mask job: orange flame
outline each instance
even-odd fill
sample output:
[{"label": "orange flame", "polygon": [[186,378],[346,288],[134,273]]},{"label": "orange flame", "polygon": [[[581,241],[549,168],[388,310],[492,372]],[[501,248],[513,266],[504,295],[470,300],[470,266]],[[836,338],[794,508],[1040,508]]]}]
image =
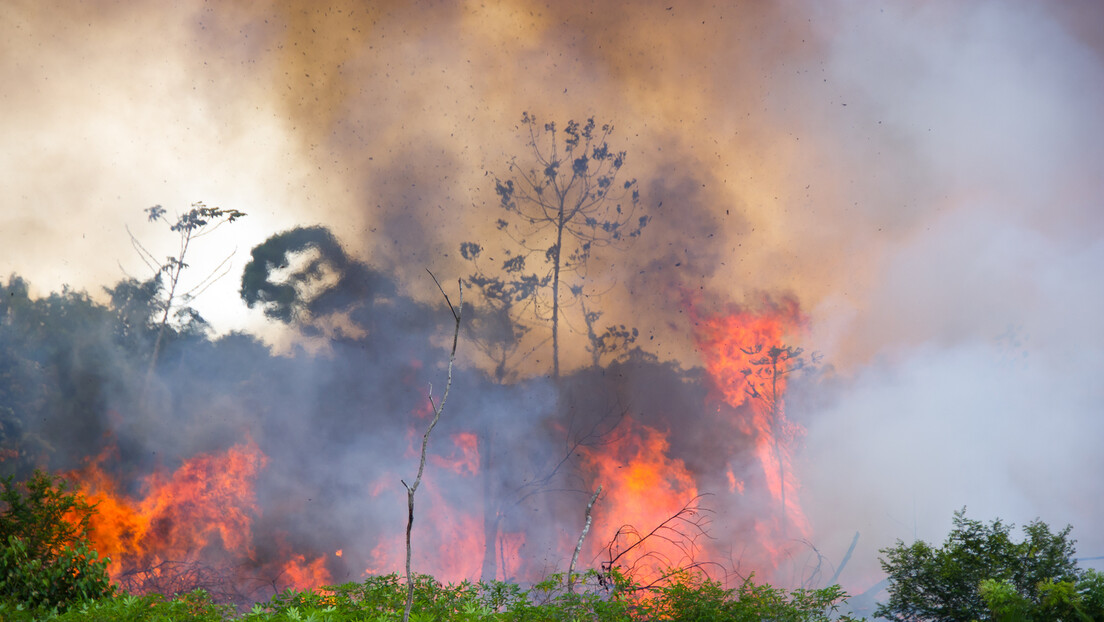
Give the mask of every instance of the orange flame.
[{"label": "orange flame", "polygon": [[[603,496],[593,511],[594,533],[610,536],[617,534],[613,556],[623,551],[627,553],[615,563],[644,583],[659,576],[664,570],[693,562],[692,533],[669,531],[642,542],[647,533],[677,514],[699,494],[693,477],[682,460],[669,456],[669,443],[664,432],[628,419],[626,423],[626,433],[598,448],[581,448],[584,469],[591,473],[594,487],[603,485]],[[596,546],[605,546],[605,542],[596,542]]]},{"label": "orange flame", "polygon": [[[439,580],[456,582],[478,578],[481,573],[486,544],[483,512],[487,510],[486,500],[479,497],[459,499],[449,495],[457,482],[480,475],[481,459],[477,433],[459,432],[449,435],[453,446],[444,454],[428,453],[427,462],[437,468],[426,471],[417,493],[416,516],[412,533],[413,549],[412,565],[420,572],[432,572]],[[397,512],[389,530],[385,530],[369,554],[364,574],[375,575],[405,571],[404,511],[401,519]],[[521,533],[498,533],[497,537],[496,576],[501,579],[517,574],[522,564],[520,552],[525,543],[525,535]],[[395,499],[397,509],[406,505],[406,492],[398,485],[402,478],[393,472],[381,474],[369,487],[369,495],[386,503],[389,497]],[[406,457],[413,460],[420,456],[420,449],[414,446],[420,439],[412,426],[407,433]]]},{"label": "orange flame", "polygon": [[[695,324],[694,338],[706,369],[723,400],[739,416],[735,422],[739,431],[753,439],[756,455],[762,467],[766,488],[781,510],[771,526],[759,522],[756,528],[774,563],[779,563],[786,545],[778,542],[808,536],[808,522],[798,502],[798,481],[792,470],[791,458],[793,441],[804,432],[803,427],[786,419],[784,398],[787,385],[787,374],[793,370],[795,352],[786,348],[785,337],[804,323],[795,301],[787,300],[759,312],[741,310],[725,315],[701,315],[691,309]],[[743,493],[745,484],[730,469],[727,475],[732,490]]]},{"label": "orange flame", "polygon": [[[412,564],[418,573],[432,571],[438,580],[454,582],[478,577],[484,550],[484,540],[480,514],[469,507],[454,507],[443,494],[439,477],[426,476],[418,489],[416,504],[416,518],[412,533],[413,551]],[[364,574],[371,575],[405,572],[405,537],[402,531],[406,525],[396,519],[389,533],[385,532],[371,552]]]},{"label": "orange flame", "polygon": [[478,443],[476,433],[462,432],[451,435],[451,439],[454,445],[452,453],[447,457],[440,456],[435,454],[429,456],[428,460],[433,464],[450,470],[456,474],[462,476],[466,475],[471,476],[479,473],[480,463],[480,457],[478,451]]},{"label": "orange flame", "polygon": [[194,561],[203,553],[221,551],[240,558],[252,554],[251,529],[253,518],[258,512],[252,484],[267,460],[254,443],[248,442],[233,446],[224,452],[198,455],[186,461],[168,477],[157,471],[143,480],[144,497],[136,500],[120,493],[118,485],[104,470],[102,465],[111,451],[105,451],[81,469],[68,475],[81,485],[89,502],[95,504],[97,512],[91,517],[89,535],[97,551],[110,559],[109,572],[114,581],[128,569],[148,569],[163,561]]},{"label": "orange flame", "polygon": [[280,580],[282,585],[286,583],[288,588],[298,590],[306,590],[333,583],[331,576],[325,565],[324,557],[319,557],[308,563],[305,555],[297,554],[283,564]]}]

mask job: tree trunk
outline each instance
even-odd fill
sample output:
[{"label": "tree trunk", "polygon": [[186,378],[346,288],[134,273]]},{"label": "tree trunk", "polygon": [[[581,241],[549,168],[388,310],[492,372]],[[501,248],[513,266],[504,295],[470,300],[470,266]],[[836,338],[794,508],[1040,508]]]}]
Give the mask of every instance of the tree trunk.
[{"label": "tree trunk", "polygon": [[483,508],[484,512],[483,523],[485,543],[481,574],[481,580],[488,582],[496,580],[497,539],[499,522],[498,509],[498,497],[493,477],[491,454],[491,426],[484,424],[477,434],[477,447],[480,460],[480,474],[482,478],[483,490]]},{"label": "tree trunk", "polygon": [[563,232],[565,225],[565,218],[564,199],[561,197],[557,227],[557,235],[554,255],[553,290],[552,332],[553,342],[553,379],[560,379],[559,361],[558,325],[559,305],[559,287],[562,251]]},{"label": "tree trunk", "polygon": [[779,375],[777,357],[772,362],[772,394],[771,398],[772,418],[771,424],[774,429],[774,448],[778,464],[781,510],[780,522],[782,530],[782,537],[785,538],[787,530],[786,497],[784,474],[784,465],[782,451],[782,445],[780,437],[783,432],[781,418],[783,412],[778,400],[777,380]]}]

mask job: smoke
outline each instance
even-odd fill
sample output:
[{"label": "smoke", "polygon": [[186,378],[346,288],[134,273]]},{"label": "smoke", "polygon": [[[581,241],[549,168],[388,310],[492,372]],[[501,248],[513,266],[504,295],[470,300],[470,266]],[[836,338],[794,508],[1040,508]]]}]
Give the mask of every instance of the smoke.
[{"label": "smoke", "polygon": [[[220,331],[244,328],[278,338],[259,310],[247,311],[235,292],[246,249],[295,226],[327,225],[350,250],[424,305],[438,294],[423,272],[462,277],[459,243],[493,239],[498,212],[487,172],[500,173],[525,150],[516,122],[525,109],[548,121],[595,116],[616,126],[610,145],[629,152],[625,171],[639,180],[652,221],[637,244],[595,255],[591,273],[606,321],[638,327],[645,350],[689,368],[699,362],[679,292],[694,291],[720,302],[751,300],[760,291],[793,294],[810,316],[805,348],[821,352],[832,368],[793,388],[789,414],[809,428],[799,468],[814,540],[838,560],[855,530],[863,534],[844,581],[853,591],[874,583],[876,550],[899,538],[942,539],[953,510],[965,505],[973,516],[1072,523],[1085,555],[1103,555],[1104,543],[1088,531],[1101,517],[1097,417],[1103,397],[1093,378],[1101,363],[1104,163],[1103,11],[1092,1],[845,5],[789,1],[677,5],[502,2],[490,6],[387,3],[172,4],[8,2],[0,12],[0,80],[4,81],[0,183],[6,190],[0,221],[0,273],[17,272],[45,291],[69,284],[98,296],[101,285],[146,271],[130,250],[126,226],[151,249],[168,243],[143,222],[141,210],[155,203],[182,210],[197,199],[250,215],[204,241],[214,264],[236,247],[235,271],[195,303]],[[564,348],[568,366],[588,361],[578,334]],[[323,387],[335,370],[303,368]]]},{"label": "smoke", "polygon": [[828,77],[846,83],[846,123],[835,123],[826,138],[839,144],[850,191],[837,216],[852,232],[840,240],[848,272],[812,309],[814,341],[840,369],[825,397],[810,404],[803,480],[822,544],[843,550],[856,530],[862,534],[851,568],[854,589],[874,583],[876,551],[897,539],[942,541],[953,511],[964,506],[977,518],[1001,517],[1021,525],[1037,517],[1057,526],[1073,524],[1081,555],[1097,556],[1104,543],[1091,528],[1104,510],[1099,484],[1090,474],[1101,466],[1092,445],[1103,431],[1096,415],[1102,397],[1092,378],[1101,361],[1099,315],[1104,303],[1094,282],[1102,264],[1100,119],[1089,111],[1102,103],[1100,38],[1086,38],[1077,22],[1102,20],[1099,10],[1084,3],[1064,3],[1060,8],[980,2],[967,8],[928,4],[824,16],[835,33],[825,62]]}]

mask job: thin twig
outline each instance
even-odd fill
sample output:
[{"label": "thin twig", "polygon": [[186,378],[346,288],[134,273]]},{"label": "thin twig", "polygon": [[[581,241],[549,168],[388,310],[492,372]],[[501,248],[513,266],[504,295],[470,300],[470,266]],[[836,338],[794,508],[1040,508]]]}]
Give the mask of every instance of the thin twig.
[{"label": "thin twig", "polygon": [[406,566],[407,596],[402,622],[409,622],[413,602],[414,586],[411,563],[412,556],[411,535],[414,516],[414,499],[415,493],[421,482],[425,468],[429,435],[437,424],[443,411],[453,381],[453,370],[461,322],[463,290],[462,281],[458,280],[459,297],[458,304],[454,306],[433,274],[426,269],[437,284],[449,307],[455,321],[453,340],[448,362],[446,386],[439,405],[432,399],[432,386],[430,385],[429,400],[434,412],[434,416],[422,439],[419,467],[415,479],[411,485],[400,479],[407,491],[408,503],[408,519],[406,529]]}]

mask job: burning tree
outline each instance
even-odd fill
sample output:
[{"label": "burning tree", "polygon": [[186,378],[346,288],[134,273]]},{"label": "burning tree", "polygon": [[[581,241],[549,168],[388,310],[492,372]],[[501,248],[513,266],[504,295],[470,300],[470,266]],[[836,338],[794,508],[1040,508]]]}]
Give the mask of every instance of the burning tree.
[{"label": "burning tree", "polygon": [[[521,121],[526,136],[526,159],[511,159],[506,178],[494,177],[499,205],[508,215],[496,221],[497,229],[507,237],[505,256],[496,266],[484,267],[480,262],[490,254],[477,242],[464,242],[460,247],[461,255],[476,268],[467,281],[481,296],[483,305],[473,311],[471,323],[476,343],[495,363],[494,377],[500,384],[506,381],[515,365],[532,354],[535,349],[521,346],[532,325],[523,315],[551,323],[552,378],[560,378],[560,332],[564,286],[573,298],[583,301],[586,266],[594,250],[637,238],[648,221],[648,216],[637,216],[640,198],[636,180],[619,177],[627,154],[611,150],[607,140],[614,130],[611,124],[598,125],[593,117],[582,123],[572,120],[561,128],[554,122],[540,124],[536,116],[524,112]],[[600,357],[632,343],[637,332],[622,325],[599,333],[595,327],[602,312],[582,309],[595,367]],[[501,489],[488,479],[485,483],[485,538],[487,545],[483,574],[486,579],[494,579],[495,541],[501,516]],[[490,458],[492,431],[487,423],[479,433],[480,455]]]},{"label": "burning tree", "polygon": [[746,392],[749,397],[759,401],[765,405],[770,415],[769,422],[774,455],[778,469],[780,506],[780,519],[783,536],[785,536],[786,512],[785,464],[783,446],[792,440],[800,431],[786,420],[782,400],[784,389],[784,376],[801,369],[805,367],[805,360],[801,358],[803,348],[780,345],[772,345],[764,352],[764,343],[757,343],[750,347],[741,347],[742,351],[750,357],[756,357],[748,360],[749,366],[741,372],[746,376]]},{"label": "burning tree", "polygon": [[[781,512],[772,529],[780,539],[766,538],[779,543],[793,537],[803,538],[809,533],[805,517],[796,499],[797,481],[791,472],[787,478],[793,441],[804,429],[786,418],[784,400],[789,374],[805,367],[802,349],[784,345],[786,334],[803,324],[803,318],[795,299],[785,298],[781,300],[764,300],[757,310],[739,309],[720,315],[702,313],[691,303],[691,312],[695,322],[695,340],[706,368],[723,402],[731,407],[737,429],[751,440],[762,468],[767,490]],[[731,489],[743,492],[743,482],[738,480],[730,467],[729,475]],[[780,547],[769,552],[774,563],[780,561],[783,551]]]},{"label": "burning tree", "polygon": [[[557,379],[560,374],[561,287],[567,274],[574,274],[580,279],[568,285],[571,296],[579,298],[584,295],[583,285],[587,264],[595,249],[637,238],[650,219],[637,215],[640,197],[636,179],[618,179],[626,157],[625,151],[612,151],[607,142],[614,129],[609,123],[598,126],[593,117],[582,123],[571,120],[560,130],[554,122],[540,124],[535,116],[524,112],[521,121],[528,134],[529,163],[510,160],[507,179],[495,178],[495,189],[501,206],[512,220],[498,219],[495,225],[516,244],[501,263],[499,276],[479,271],[469,279],[502,308],[529,307],[536,317],[551,324],[553,356],[552,375]],[[483,249],[478,243],[466,242],[460,248],[465,259],[475,261]],[[533,257],[541,266],[534,268],[528,264]]]}]

